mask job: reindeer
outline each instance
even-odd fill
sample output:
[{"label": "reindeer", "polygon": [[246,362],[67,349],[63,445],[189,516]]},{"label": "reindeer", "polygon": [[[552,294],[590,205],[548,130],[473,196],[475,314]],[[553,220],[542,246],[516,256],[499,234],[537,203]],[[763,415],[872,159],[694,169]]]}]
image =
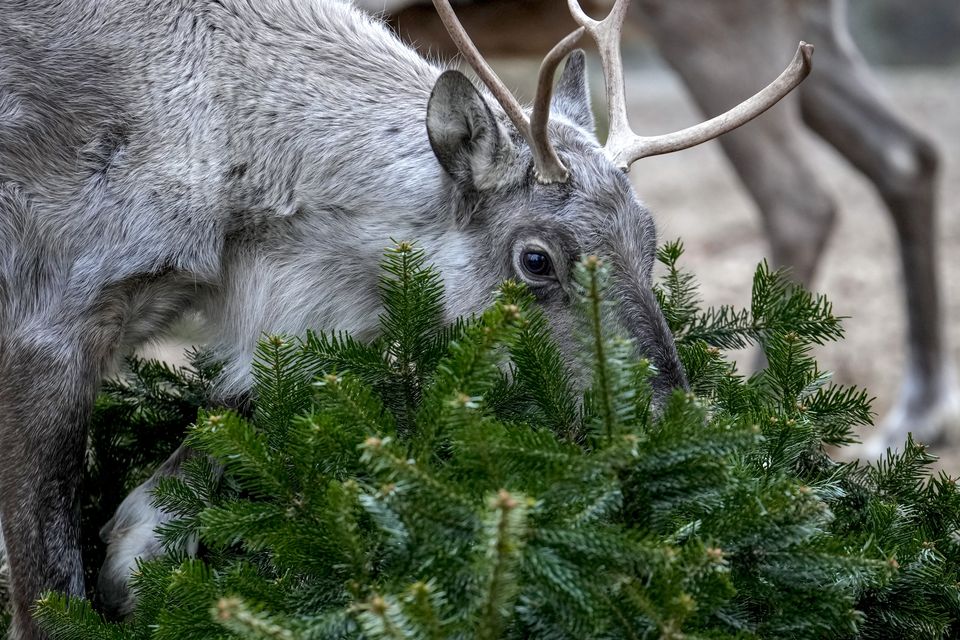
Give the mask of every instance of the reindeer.
[{"label": "reindeer", "polygon": [[[810,287],[837,215],[835,203],[799,144],[807,127],[831,145],[874,185],[891,216],[899,243],[907,324],[907,364],[900,395],[878,432],[861,449],[862,458],[875,459],[888,447],[899,447],[908,432],[931,444],[957,439],[960,422],[960,391],[943,328],[943,313],[936,262],[936,193],[939,158],[935,146],[906,123],[888,104],[850,35],[846,20],[847,0],[637,0],[631,15],[652,39],[665,61],[679,74],[700,110],[707,114],[720,113],[752,89],[757,80],[773,73],[782,59],[781,42],[803,38],[817,43],[821,66],[800,89],[764,117],[718,141],[760,211],[775,265],[790,267],[796,280]],[[574,26],[556,10],[557,0],[463,2],[464,21],[476,24],[482,51],[528,54],[548,46],[543,43]],[[403,38],[424,48],[445,53],[452,50],[441,26],[421,0],[356,0],[365,10],[387,12]],[[525,28],[525,19],[542,14],[549,17],[537,33]],[[751,72],[729,74],[729,61],[736,59]],[[593,0],[588,8],[601,9],[609,0]]]},{"label": "reindeer", "polygon": [[[417,238],[444,275],[449,318],[485,307],[500,280],[517,277],[531,286],[556,331],[562,348],[571,358],[570,262],[578,255],[599,254],[611,264],[620,320],[658,372],[652,384],[658,399],[686,382],[673,342],[650,287],[656,240],[652,216],[639,202],[624,172],[640,157],[687,148],[739,126],[776,103],[809,73],[812,47],[802,44],[790,66],[770,86],[724,115],[672,135],[635,136],[626,120],[618,40],[628,1],[619,0],[603,22],[590,19],[572,3],[579,27],[546,55],[532,109],[522,107],[486,65],[445,0],[436,1],[445,24],[485,86],[478,88],[463,74],[426,60],[396,38],[383,24],[345,3],[302,0],[67,0],[54,4],[0,1],[0,374],[0,511],[11,576],[15,639],[43,638],[29,615],[34,601],[45,590],[84,594],[78,538],[77,489],[88,417],[99,380],[120,352],[161,333],[188,310],[203,314],[214,351],[226,364],[218,389],[225,398],[247,390],[256,340],[265,331],[299,334],[309,327],[346,330],[363,339],[376,332],[378,262],[390,236]],[[573,50],[587,32],[602,44],[613,130],[604,147],[595,138],[582,54]],[[554,91],[554,71],[569,57]]]}]

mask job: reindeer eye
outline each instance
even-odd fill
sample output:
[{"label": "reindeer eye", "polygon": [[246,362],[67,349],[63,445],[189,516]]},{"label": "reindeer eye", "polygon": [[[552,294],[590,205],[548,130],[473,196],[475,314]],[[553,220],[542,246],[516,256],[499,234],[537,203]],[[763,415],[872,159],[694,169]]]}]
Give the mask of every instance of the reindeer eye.
[{"label": "reindeer eye", "polygon": [[534,276],[543,277],[550,275],[552,272],[552,267],[550,259],[548,255],[542,252],[532,251],[524,251],[521,257],[521,263],[525,271],[529,274]]}]

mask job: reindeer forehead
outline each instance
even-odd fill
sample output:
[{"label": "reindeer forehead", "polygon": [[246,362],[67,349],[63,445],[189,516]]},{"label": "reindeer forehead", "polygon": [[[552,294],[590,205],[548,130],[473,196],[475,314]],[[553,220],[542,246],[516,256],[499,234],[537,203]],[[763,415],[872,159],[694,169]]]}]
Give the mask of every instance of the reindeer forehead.
[{"label": "reindeer forehead", "polygon": [[[583,251],[601,250],[601,245],[623,247],[634,246],[652,250],[656,235],[653,219],[649,211],[638,199],[627,177],[604,159],[585,161],[569,162],[570,177],[567,183],[542,186],[532,182],[523,201],[506,207],[519,228],[527,229],[544,236],[553,235],[567,239]],[[572,160],[574,156],[563,154],[564,159]]]},{"label": "reindeer forehead", "polygon": [[655,250],[656,232],[654,221],[648,209],[640,202],[628,180],[619,172],[606,174],[606,180],[596,180],[577,194],[575,207],[580,209],[587,222],[592,228],[597,242],[624,251],[640,250],[646,252]]}]

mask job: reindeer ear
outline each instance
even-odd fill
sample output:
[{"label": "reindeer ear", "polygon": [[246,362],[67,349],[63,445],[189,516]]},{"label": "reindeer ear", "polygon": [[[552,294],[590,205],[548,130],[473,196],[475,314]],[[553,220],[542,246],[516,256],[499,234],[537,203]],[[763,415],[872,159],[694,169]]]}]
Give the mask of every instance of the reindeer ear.
[{"label": "reindeer ear", "polygon": [[505,132],[496,119],[490,107],[467,77],[458,71],[448,70],[441,75],[434,86],[428,103],[426,124],[429,141],[438,160],[447,173],[466,190],[481,190],[495,185],[504,165],[509,162],[513,154],[513,146]]},{"label": "reindeer ear", "polygon": [[557,85],[551,103],[551,110],[563,115],[585,130],[595,134],[595,123],[591,107],[589,89],[586,73],[586,57],[583,51],[578,49],[569,56]]}]

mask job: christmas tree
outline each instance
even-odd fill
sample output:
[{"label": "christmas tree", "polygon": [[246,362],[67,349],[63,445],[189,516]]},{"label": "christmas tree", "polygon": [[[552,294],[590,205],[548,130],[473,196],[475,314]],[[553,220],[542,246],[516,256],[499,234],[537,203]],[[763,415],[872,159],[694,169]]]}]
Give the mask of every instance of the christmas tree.
[{"label": "christmas tree", "polygon": [[[160,531],[171,555],[141,565],[133,581],[139,607],[129,621],[107,621],[86,601],[49,593],[39,604],[38,617],[52,637],[65,639],[346,638],[948,638],[960,635],[957,540],[960,497],[956,483],[945,475],[929,478],[930,454],[912,440],[873,467],[831,460],[825,449],[854,442],[853,428],[872,420],[866,392],[833,384],[810,355],[811,346],[843,336],[827,299],[809,294],[762,264],[755,274],[750,309],[702,309],[693,278],[677,267],[683,248],[676,242],[658,252],[667,273],[656,290],[690,380],[691,392],[678,391],[659,409],[651,404],[651,364],[637,357],[606,311],[607,267],[591,256],[576,267],[586,390],[551,339],[548,323],[524,287],[507,281],[484,314],[444,325],[442,282],[417,248],[401,242],[385,256],[381,337],[369,345],[341,333],[269,338],[262,341],[255,364],[254,409],[249,416],[205,405],[206,375],[140,364],[139,382],[109,389],[121,406],[111,439],[93,441],[93,451],[130,437],[129,428],[170,435],[190,421],[188,444],[200,453],[158,487],[155,500],[178,518]],[[753,375],[742,375],[721,351],[750,345],[761,347],[769,366]],[[186,536],[198,536],[203,552],[194,559],[177,552]],[[170,392],[176,401],[170,412],[143,411]],[[92,481],[90,515],[109,502]],[[130,477],[139,476],[149,455],[134,460]]]}]

